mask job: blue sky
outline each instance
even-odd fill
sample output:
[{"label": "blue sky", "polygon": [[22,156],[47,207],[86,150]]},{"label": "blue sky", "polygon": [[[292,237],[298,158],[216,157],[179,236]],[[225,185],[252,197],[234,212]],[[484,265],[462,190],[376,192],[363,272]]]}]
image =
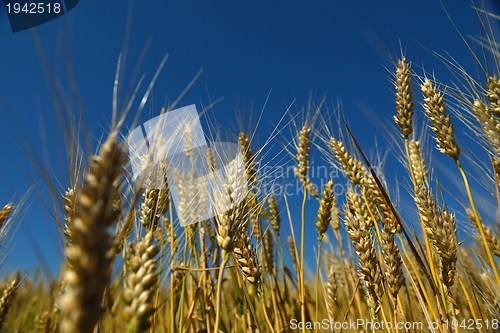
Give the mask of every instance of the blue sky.
[{"label": "blue sky", "polygon": [[[173,101],[202,67],[203,73],[182,100],[180,105],[197,104],[198,108],[220,98],[224,99],[214,107],[212,120],[234,133],[238,126],[235,108],[246,119],[252,118],[255,123],[270,91],[270,96],[259,126],[257,142],[263,144],[291,102],[298,109],[307,104],[310,94],[317,103],[325,92],[330,110],[341,100],[346,117],[360,140],[367,147],[371,147],[376,136],[383,142],[385,127],[380,125],[389,121],[394,111],[392,87],[386,68],[393,69],[393,59],[400,54],[400,43],[418,73],[420,65],[435,73],[445,83],[453,76],[431,51],[452,55],[469,70],[475,70],[471,54],[457,32],[456,28],[465,36],[477,36],[480,31],[479,23],[469,1],[363,1],[145,1],[117,6],[107,1],[82,0],[69,14],[34,29],[14,34],[10,30],[4,8],[0,8],[0,143],[4,155],[0,167],[0,204],[18,199],[30,189],[30,183],[36,182],[44,188],[39,176],[13,142],[28,144],[39,156],[40,161],[51,166],[64,187],[68,186],[61,131],[35,41],[39,40],[52,67],[50,76],[58,80],[67,92],[71,90],[64,69],[65,60],[71,62],[84,116],[95,143],[111,119],[112,91],[117,59],[124,46],[128,14],[131,20],[121,98],[125,96],[141,53],[149,45],[138,73],[146,75],[144,87],[148,84],[165,54],[169,57],[154,89],[152,100],[140,120],[148,120],[149,107],[156,116],[166,99]],[[56,271],[62,257],[55,226],[48,211],[31,192],[29,209],[15,236],[16,242],[4,268],[41,266]],[[316,243],[316,230],[311,226],[308,237]],[[388,165],[389,172],[398,173],[397,166]],[[284,143],[289,132],[287,128],[279,141]],[[73,94],[68,93],[74,105],[78,104]],[[455,24],[455,28],[448,17],[445,9]]]}]

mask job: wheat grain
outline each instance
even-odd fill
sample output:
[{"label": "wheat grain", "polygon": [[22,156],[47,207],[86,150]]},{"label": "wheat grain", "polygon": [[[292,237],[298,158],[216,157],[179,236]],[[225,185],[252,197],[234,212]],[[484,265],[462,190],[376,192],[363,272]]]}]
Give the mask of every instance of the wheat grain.
[{"label": "wheat grain", "polygon": [[261,268],[258,262],[257,254],[255,249],[251,243],[251,238],[245,233],[241,232],[235,242],[234,253],[239,256],[237,261],[247,281],[253,284],[259,285],[260,279],[262,273]]},{"label": "wheat grain", "polygon": [[492,113],[496,115],[496,116],[500,116],[500,80],[497,75],[493,75],[495,76],[488,76],[487,85],[487,98],[489,99]]}]

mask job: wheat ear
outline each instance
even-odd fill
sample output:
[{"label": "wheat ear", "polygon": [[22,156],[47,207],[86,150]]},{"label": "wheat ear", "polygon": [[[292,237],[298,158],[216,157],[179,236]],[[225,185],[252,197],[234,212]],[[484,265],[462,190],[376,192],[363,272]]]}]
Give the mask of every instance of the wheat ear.
[{"label": "wheat ear", "polygon": [[[491,150],[491,163],[493,168],[497,190],[497,196],[499,195],[498,191],[500,180],[500,118],[498,112],[500,108],[498,104],[498,99],[496,99],[488,105],[480,100],[475,100],[472,109],[474,110],[476,117],[482,128],[483,133]],[[489,89],[488,89],[488,96],[498,96]],[[498,81],[494,86],[498,87]]]},{"label": "wheat ear", "polygon": [[250,143],[248,137],[242,132],[240,132],[238,140],[239,145],[241,152],[242,150],[244,165],[245,163],[247,179],[250,184],[254,184],[257,178],[257,170],[255,158],[256,157],[252,152],[250,147]]},{"label": "wheat ear", "polygon": [[77,196],[77,205],[75,218],[71,229],[72,243],[66,250],[67,264],[68,268],[64,274],[65,292],[60,298],[60,305],[62,318],[61,325],[61,332],[82,333],[93,332],[95,326],[103,314],[102,302],[104,291],[108,285],[115,256],[114,249],[114,239],[106,230],[116,222],[119,213],[113,207],[117,189],[113,184],[120,178],[122,171],[121,167],[126,159],[116,140],[117,133],[112,133],[101,147],[99,155],[93,157],[83,186]]},{"label": "wheat ear", "polygon": [[432,242],[436,251],[440,258],[440,263],[441,269],[440,278],[444,285],[450,287],[453,285],[456,268],[457,252],[458,246],[456,236],[456,227],[455,218],[448,210],[444,209],[440,212],[429,189],[424,184],[417,189],[415,201],[426,233],[429,238]]},{"label": "wheat ear", "polygon": [[421,151],[419,142],[412,139],[409,143],[409,158],[410,166],[414,176],[415,188],[417,188],[423,185],[427,184],[428,174],[427,167]]},{"label": "wheat ear", "polygon": [[320,241],[328,229],[331,219],[332,208],[334,203],[333,180],[330,180],[324,187],[323,195],[320,201],[320,206],[318,210],[316,222],[316,226],[318,233],[318,237]]},{"label": "wheat ear", "polygon": [[124,319],[126,320],[128,332],[135,332],[133,333],[145,332],[151,326],[150,317],[155,311],[153,306],[154,286],[158,278],[157,265],[155,257],[158,253],[159,249],[157,245],[153,244],[153,234],[150,230],[142,240],[137,243],[133,248],[128,264],[128,268],[123,295],[125,306],[123,310]]},{"label": "wheat ear", "polygon": [[50,311],[43,311],[40,316],[38,320],[38,329],[39,333],[50,333],[51,331],[51,320]]},{"label": "wheat ear", "polygon": [[458,244],[456,234],[456,220],[454,215],[445,208],[442,211],[439,217],[443,232],[442,236],[436,244],[437,252],[440,256],[441,260],[440,264],[441,268],[440,278],[444,285],[447,286],[449,293],[449,289],[454,284],[456,272],[456,264],[458,256]]},{"label": "wheat ear", "polygon": [[444,154],[456,160],[460,157],[460,151],[459,147],[456,143],[454,133],[454,127],[451,123],[452,117],[446,114],[446,109],[444,97],[437,87],[429,79],[425,79],[421,89],[425,96],[424,99],[425,103],[424,108],[431,122],[431,127],[436,136],[437,146],[438,150]]},{"label": "wheat ear", "polygon": [[373,240],[372,233],[368,226],[365,216],[366,216],[360,196],[350,187],[346,194],[347,202],[345,209],[345,225],[348,235],[351,240],[359,258],[359,269],[358,274],[361,280],[365,282],[367,293],[366,298],[367,304],[370,309],[372,318],[375,318],[380,308],[379,287],[381,279],[380,271]]},{"label": "wheat ear", "polygon": [[[247,190],[246,189],[246,169],[244,163],[241,159],[237,158],[228,164],[226,178],[226,183],[221,193],[215,189],[215,196],[214,201],[215,211],[220,213],[216,216],[217,224],[217,241],[222,250],[222,262],[219,271],[216,299],[216,317],[213,331],[218,332],[220,324],[222,283],[224,270],[230,258],[231,253],[234,251],[237,245],[237,237],[244,219],[244,214]],[[240,242],[238,248],[241,249],[246,249],[246,244]],[[245,252],[246,257],[249,254]]]},{"label": "wheat ear", "polygon": [[369,206],[373,214],[379,211],[383,214],[380,217],[382,224],[381,242],[385,268],[385,275],[389,290],[394,299],[396,299],[403,282],[403,268],[401,256],[399,249],[395,241],[394,236],[396,232],[400,231],[400,226],[395,217],[391,208],[392,202],[386,200],[372,176],[367,176],[362,181],[367,198],[369,202]]},{"label": "wheat ear", "polygon": [[309,163],[310,141],[310,135],[311,131],[310,126],[304,125],[299,133],[298,137],[297,152],[296,159],[297,157],[297,167],[294,168],[294,172],[297,177],[304,187],[305,190],[309,191],[310,194],[316,198],[319,198],[318,192],[308,176],[308,172],[310,167]]},{"label": "wheat ear", "polygon": [[490,76],[488,77],[487,88],[487,96],[489,100],[491,105],[491,109],[492,113],[498,117],[499,115],[500,117],[500,80],[497,75],[492,76],[494,77]]},{"label": "wheat ear", "polygon": [[20,276],[18,272],[15,277],[12,281],[7,287],[4,291],[2,296],[0,299],[0,329],[1,329],[6,318],[13,301],[16,296],[19,286],[20,280]]},{"label": "wheat ear", "polygon": [[77,198],[75,190],[70,188],[64,192],[66,193],[63,195],[65,215],[64,217],[65,223],[65,228],[63,231],[64,237],[65,235],[67,242],[66,246],[71,243],[71,237],[72,239],[71,231],[75,217],[76,213],[77,202]]},{"label": "wheat ear", "polygon": [[413,101],[412,96],[411,75],[412,73],[409,65],[404,56],[402,59],[398,61],[395,77],[396,99],[396,114],[394,117],[396,124],[400,127],[403,137],[406,138],[413,132],[412,122],[413,112]]},{"label": "wheat ear", "polygon": [[403,268],[401,255],[394,238],[396,230],[395,224],[390,222],[388,219],[383,219],[382,224],[382,247],[385,266],[386,266],[385,275],[389,290],[394,299],[397,300],[397,296],[404,280],[403,273]]},{"label": "wheat ear", "polygon": [[237,261],[247,281],[252,284],[259,285],[262,272],[261,267],[259,264],[256,251],[253,245],[252,245],[250,236],[246,232],[242,230],[235,243],[236,245],[234,249],[234,253],[239,256],[238,257]]},{"label": "wheat ear", "polygon": [[446,109],[443,94],[441,94],[436,86],[427,78],[422,86],[422,90],[426,96],[424,99],[425,102],[424,106],[430,119],[432,124],[432,128],[436,135],[436,140],[438,144],[438,149],[444,154],[454,159],[456,165],[462,177],[470,204],[475,218],[475,224],[479,231],[490,264],[494,274],[497,284],[500,285],[500,276],[485,234],[484,228],[477,210],[475,202],[473,198],[468,178],[459,160],[460,152],[459,146],[455,143],[454,128],[451,124],[451,116],[446,114]]},{"label": "wheat ear", "polygon": [[320,206],[318,210],[316,221],[316,226],[318,233],[318,252],[317,256],[316,277],[316,286],[315,290],[316,300],[316,321],[320,320],[319,319],[319,294],[320,276],[321,250],[322,240],[327,230],[331,220],[332,206],[334,202],[333,181],[332,179],[325,185],[322,197],[320,201]]},{"label": "wheat ear", "polygon": [[[492,252],[498,257],[500,257],[500,239],[490,227],[484,226],[484,232],[489,245]],[[466,213],[469,219],[472,223],[476,223],[475,220],[474,214],[471,209],[466,209]]]},{"label": "wheat ear", "polygon": [[271,221],[270,223],[272,227],[278,236],[280,235],[281,219],[279,212],[278,205],[276,201],[276,197],[272,194],[271,194],[268,199],[268,206],[269,214]]},{"label": "wheat ear", "polygon": [[327,281],[325,289],[326,293],[326,302],[328,310],[328,314],[331,320],[335,319],[334,314],[334,310],[337,304],[337,282],[335,270],[335,266],[332,265],[329,270],[328,272]]},{"label": "wheat ear", "polygon": [[334,154],[344,174],[346,174],[349,179],[353,185],[359,185],[367,173],[361,161],[349,155],[343,143],[339,141],[332,137],[330,140],[330,148]]},{"label": "wheat ear", "polygon": [[0,228],[2,227],[4,223],[7,219],[11,212],[13,208],[13,206],[9,204],[6,204],[0,211]]}]

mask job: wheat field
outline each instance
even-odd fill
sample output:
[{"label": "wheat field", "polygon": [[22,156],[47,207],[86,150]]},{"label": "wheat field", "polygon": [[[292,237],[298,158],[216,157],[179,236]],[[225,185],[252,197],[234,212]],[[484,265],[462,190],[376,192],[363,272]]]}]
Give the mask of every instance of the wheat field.
[{"label": "wheat field", "polygon": [[[5,332],[59,332],[70,333],[107,332],[419,332],[500,332],[500,100],[499,47],[495,40],[486,38],[482,46],[484,54],[477,57],[482,73],[479,79],[462,70],[460,64],[448,63],[464,85],[444,83],[427,71],[415,69],[403,51],[390,69],[394,103],[394,152],[407,173],[399,176],[412,200],[411,207],[401,204],[398,193],[392,192],[378,160],[372,154],[374,147],[360,145],[343,114],[329,110],[323,103],[309,105],[286,125],[293,133],[290,143],[282,148],[294,162],[293,173],[302,188],[301,205],[291,205],[285,194],[262,191],[267,144],[258,147],[252,139],[259,133],[245,132],[235,133],[242,159],[228,164],[219,188],[206,198],[191,181],[199,175],[188,169],[175,181],[180,204],[174,206],[171,188],[152,186],[152,166],[165,182],[174,167],[166,164],[154,165],[143,155],[141,185],[132,175],[123,120],[126,113],[113,109],[109,129],[92,135],[103,138],[95,155],[86,156],[74,136],[65,144],[73,150],[71,188],[57,188],[55,219],[66,258],[56,279],[38,273],[28,277],[21,271],[6,272],[1,280],[0,327]],[[444,188],[425,142],[433,142],[435,152],[447,157],[460,181],[456,186],[468,198],[460,208],[449,204],[456,190]],[[319,151],[313,158],[325,160],[350,183],[341,196],[335,192],[336,179],[321,179],[321,187],[311,175],[312,149]],[[1,244],[8,244],[4,237],[22,213],[24,201],[6,203],[0,212]],[[467,170],[461,136],[468,136],[454,127],[461,124],[481,151],[474,158],[478,168]],[[483,185],[490,196],[476,196],[471,181],[486,178]],[[216,172],[220,157],[207,150],[205,164]],[[195,207],[206,200],[212,203],[213,215],[208,218]],[[306,244],[305,230],[317,230],[317,244]],[[187,126],[177,128],[189,147],[192,134]],[[416,116],[425,120],[425,130],[417,132]],[[185,158],[193,158],[193,149],[185,149]],[[316,215],[306,214],[306,207],[315,207]],[[197,221],[182,227],[179,220]],[[488,36],[489,23],[480,21]],[[499,20],[495,15],[486,13],[486,19]],[[483,207],[496,207],[494,212],[484,211]],[[418,94],[423,102],[415,102]],[[290,227],[290,234],[281,231]]]}]

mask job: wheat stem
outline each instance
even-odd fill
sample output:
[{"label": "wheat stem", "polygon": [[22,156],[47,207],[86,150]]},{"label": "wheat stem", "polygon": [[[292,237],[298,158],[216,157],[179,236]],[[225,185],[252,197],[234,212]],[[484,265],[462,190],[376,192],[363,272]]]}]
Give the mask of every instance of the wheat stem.
[{"label": "wheat stem", "polygon": [[218,281],[217,284],[216,305],[216,316],[214,328],[214,332],[218,333],[219,332],[221,309],[221,299],[222,287],[223,275],[225,267],[229,260],[230,256],[230,252],[225,251],[227,250],[222,250],[222,256],[223,260],[221,265],[219,269]]},{"label": "wheat stem", "polygon": [[321,239],[318,239],[318,251],[316,267],[316,277],[315,298],[315,321],[319,323],[319,291],[320,277],[321,251],[321,247],[322,243]]},{"label": "wheat stem", "polygon": [[500,286],[500,276],[497,269],[496,264],[491,252],[485,233],[484,229],[475,204],[467,177],[461,165],[460,161],[456,158],[455,162],[458,168],[463,179],[466,190],[471,207],[476,223],[476,225],[480,233],[488,258],[490,265],[492,269],[498,286]]},{"label": "wheat stem", "polygon": [[[298,269],[299,277],[299,292],[301,308],[301,316],[302,322],[306,322],[305,303],[305,292],[304,269],[305,259],[304,261],[305,235],[305,208],[307,200],[307,191],[304,186],[304,192],[302,204],[301,217],[301,245],[300,260]],[[306,333],[305,324],[303,327],[303,333]]]}]

